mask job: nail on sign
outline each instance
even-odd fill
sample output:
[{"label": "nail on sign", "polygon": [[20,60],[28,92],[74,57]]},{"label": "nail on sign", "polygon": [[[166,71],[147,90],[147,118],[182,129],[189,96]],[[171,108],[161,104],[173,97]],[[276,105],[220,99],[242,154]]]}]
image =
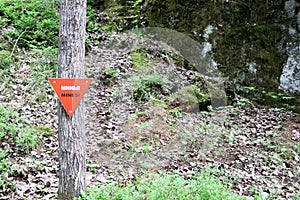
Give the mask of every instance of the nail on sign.
[{"label": "nail on sign", "polygon": [[48,79],[55,91],[58,97],[66,111],[69,117],[71,118],[80,102],[82,98],[88,89],[93,79],[89,78],[50,78]]}]

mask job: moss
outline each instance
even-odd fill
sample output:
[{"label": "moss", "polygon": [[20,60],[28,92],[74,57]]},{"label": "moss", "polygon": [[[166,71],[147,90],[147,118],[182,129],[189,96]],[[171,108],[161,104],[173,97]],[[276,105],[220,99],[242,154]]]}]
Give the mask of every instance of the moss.
[{"label": "moss", "polygon": [[194,85],[190,85],[183,88],[179,91],[175,93],[174,93],[167,99],[172,103],[177,102],[182,106],[182,110],[184,111],[189,110],[187,111],[194,110],[206,110],[208,105],[210,105],[211,99],[211,98],[210,94],[206,93],[207,88],[204,88],[204,91],[200,90],[198,86]]},{"label": "moss", "polygon": [[[279,28],[278,24],[285,24],[289,26],[294,22],[287,18],[284,9],[284,1],[270,0],[265,2],[248,0],[235,1],[231,1],[227,7],[224,5],[224,1],[212,1],[196,0],[186,1],[170,0],[162,1],[148,0],[146,5],[141,6],[136,18],[143,19],[138,23],[144,23],[144,26],[169,28],[186,34],[200,43],[204,41],[203,32],[208,25],[213,25],[216,29],[207,40],[213,45],[214,60],[218,63],[219,70],[233,82],[236,92],[249,98],[258,98],[262,90],[265,90],[278,92],[278,86],[283,64],[286,59],[286,55],[279,53],[277,49],[280,43],[285,43],[286,34]],[[174,56],[173,59],[177,65],[182,66],[190,70],[196,70],[184,58]],[[243,90],[244,86],[255,87],[258,89],[254,95],[248,93]],[[132,16],[132,8],[122,9],[122,15]],[[142,66],[143,60],[137,61],[136,66]],[[185,41],[178,40],[179,44]],[[132,29],[132,25],[127,27]],[[137,55],[133,55],[139,60]],[[255,65],[254,71],[251,69]],[[117,0],[113,2],[122,2]],[[117,10],[122,8],[116,7]]]},{"label": "moss", "polygon": [[151,98],[149,101],[150,104],[159,106],[165,108],[167,108],[168,107],[165,101],[160,99],[155,98]]},{"label": "moss", "polygon": [[149,61],[147,57],[146,56],[146,52],[142,51],[134,51],[130,53],[132,60],[132,64],[133,68],[134,68],[140,71],[145,71],[149,65]]}]

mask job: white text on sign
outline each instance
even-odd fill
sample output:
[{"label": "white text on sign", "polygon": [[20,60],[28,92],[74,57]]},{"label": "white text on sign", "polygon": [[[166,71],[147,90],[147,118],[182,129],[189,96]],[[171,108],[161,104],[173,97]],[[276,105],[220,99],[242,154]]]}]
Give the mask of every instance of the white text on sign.
[{"label": "white text on sign", "polygon": [[61,86],[61,90],[69,90],[67,91],[74,90],[79,91],[80,90],[80,86]]}]

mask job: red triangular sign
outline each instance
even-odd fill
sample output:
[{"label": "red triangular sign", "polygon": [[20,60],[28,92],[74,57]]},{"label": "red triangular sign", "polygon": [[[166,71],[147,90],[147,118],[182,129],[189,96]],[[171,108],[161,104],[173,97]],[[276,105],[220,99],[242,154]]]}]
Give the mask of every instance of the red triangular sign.
[{"label": "red triangular sign", "polygon": [[58,97],[66,111],[69,117],[71,118],[80,102],[82,98],[88,89],[93,79],[89,78],[50,78],[48,79],[55,91]]}]

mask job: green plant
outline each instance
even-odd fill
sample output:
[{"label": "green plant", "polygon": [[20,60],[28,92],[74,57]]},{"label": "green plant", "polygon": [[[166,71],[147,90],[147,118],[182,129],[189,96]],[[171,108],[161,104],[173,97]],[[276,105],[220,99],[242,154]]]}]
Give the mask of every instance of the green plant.
[{"label": "green plant", "polygon": [[38,126],[37,128],[36,126],[36,131],[45,136],[50,135],[54,135],[54,133],[52,129],[50,128],[52,127],[46,126]]},{"label": "green plant", "polygon": [[150,143],[145,143],[142,150],[142,153],[147,154],[150,152],[151,148],[152,147],[148,144]]},{"label": "green plant", "polygon": [[148,120],[150,121],[141,122],[137,124],[137,127],[141,129],[147,127],[151,126],[153,122],[154,121]]},{"label": "green plant", "polygon": [[155,105],[165,108],[165,109],[168,108],[168,107],[165,101],[160,99],[154,98],[150,98],[149,103]]},{"label": "green plant", "polygon": [[86,161],[86,170],[92,172],[92,173],[96,173],[96,172],[99,167],[99,165],[95,163],[91,163],[91,162],[88,158]]},{"label": "green plant", "polygon": [[128,118],[129,121],[131,121],[137,118],[138,117],[142,116],[146,116],[146,112],[138,112],[131,114]]},{"label": "green plant", "polygon": [[21,117],[18,112],[17,112],[12,108],[9,107],[7,108],[0,106],[0,141],[9,143],[13,148],[20,148],[21,151],[27,152],[31,149],[35,147],[39,142],[41,142],[40,138],[43,132],[38,129],[37,131],[33,126],[31,126],[27,125],[24,118]]},{"label": "green plant", "polygon": [[116,31],[129,30],[140,27],[141,25],[145,23],[143,16],[140,14],[143,7],[142,5],[143,1],[139,0],[129,1],[125,1],[117,0],[115,1],[110,1],[108,4],[107,13],[109,17],[109,20],[107,20],[106,25],[111,25],[112,29]]},{"label": "green plant", "polygon": [[155,75],[150,75],[142,77],[138,80],[135,83],[134,87],[133,87],[131,92],[134,99],[142,101],[145,100],[149,99],[150,96],[154,95],[154,96],[164,92],[168,90],[168,88],[165,83],[165,81],[162,76],[154,74]]},{"label": "green plant", "polygon": [[252,102],[250,100],[246,98],[241,98],[237,100],[237,104],[241,106],[247,106],[252,105],[253,106]]},{"label": "green plant", "polygon": [[285,104],[283,104],[283,107],[288,110],[293,110],[297,107],[295,105]]},{"label": "green plant", "polygon": [[7,157],[7,153],[6,151],[0,150],[0,188],[3,192],[7,192],[12,190],[13,191],[16,189],[15,184],[15,182],[8,179],[8,177],[15,173],[15,171],[11,164],[10,163]]},{"label": "green plant", "polygon": [[298,142],[296,146],[297,152],[300,156],[300,142]]},{"label": "green plant", "polygon": [[136,50],[138,51],[134,51],[130,53],[130,55],[132,59],[132,64],[133,68],[138,70],[141,71],[145,71],[149,65],[149,61],[147,57],[146,56],[146,52],[141,50]]},{"label": "green plant", "polygon": [[181,115],[181,108],[180,107],[176,107],[172,109],[167,112],[173,116],[179,118],[177,117],[181,117],[182,113]]},{"label": "green plant", "polygon": [[117,68],[108,67],[110,68],[106,68],[104,72],[103,71],[102,76],[105,82],[107,82],[107,84],[109,84],[113,83],[118,76],[120,72],[121,71]]},{"label": "green plant", "polygon": [[131,181],[127,182],[125,186],[119,185],[108,184],[104,186],[97,186],[89,189],[86,194],[79,198],[81,200],[105,200],[112,199],[110,200],[124,199],[139,200],[137,199],[158,200],[158,199],[165,200],[170,199],[191,200],[202,199],[229,200],[246,199],[237,195],[232,192],[218,180],[214,178],[208,173],[199,173],[187,180],[184,177],[177,174],[157,174],[147,175],[141,178],[137,178],[135,182]]},{"label": "green plant", "polygon": [[12,59],[9,51],[5,50],[0,50],[0,82],[3,83],[7,80],[9,78],[7,77],[12,75],[11,69],[11,65]]},{"label": "green plant", "polygon": [[13,44],[16,44],[21,47],[45,47],[49,45],[54,47],[57,43],[58,39],[59,13],[58,12],[58,0],[27,0],[23,1],[15,0],[4,0],[0,2],[0,12],[2,20],[2,24],[10,25],[14,28],[6,32],[5,36],[13,41]]},{"label": "green plant", "polygon": [[249,91],[255,91],[257,89],[254,87],[251,86],[247,87],[243,87]]},{"label": "green plant", "polygon": [[10,68],[11,60],[11,56],[9,51],[5,50],[0,50],[0,69],[4,70],[8,70]]},{"label": "green plant", "polygon": [[36,132],[33,127],[29,127],[29,128],[26,129],[26,128],[21,131],[23,132],[19,132],[18,136],[16,140],[16,142],[17,146],[21,148],[23,151],[28,152],[29,150],[34,148],[37,144],[41,142],[40,137],[40,132]]}]

